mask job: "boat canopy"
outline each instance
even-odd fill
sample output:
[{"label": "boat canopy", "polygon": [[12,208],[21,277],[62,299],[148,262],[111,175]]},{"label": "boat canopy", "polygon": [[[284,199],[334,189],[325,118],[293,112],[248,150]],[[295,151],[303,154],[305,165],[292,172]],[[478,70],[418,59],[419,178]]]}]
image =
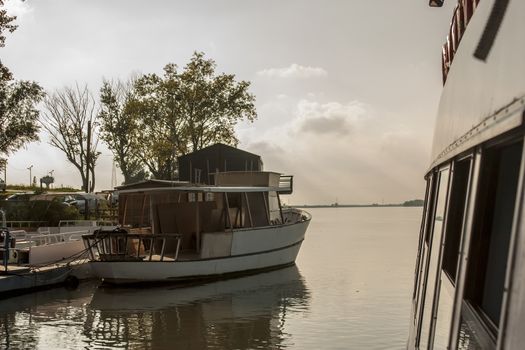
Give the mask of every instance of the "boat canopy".
[{"label": "boat canopy", "polygon": [[224,193],[264,192],[270,192],[274,191],[278,192],[282,190],[280,187],[249,186],[248,186],[177,186],[173,187],[168,187],[148,188],[136,189],[124,190],[118,191],[122,194],[141,193],[166,192],[170,191],[183,192],[197,192]]}]

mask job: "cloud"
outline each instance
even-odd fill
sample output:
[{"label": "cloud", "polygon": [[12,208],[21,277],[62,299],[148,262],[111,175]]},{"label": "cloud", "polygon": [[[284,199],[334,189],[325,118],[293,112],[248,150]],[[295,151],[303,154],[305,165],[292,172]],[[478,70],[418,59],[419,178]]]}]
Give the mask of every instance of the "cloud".
[{"label": "cloud", "polygon": [[330,134],[337,135],[347,135],[351,133],[355,124],[364,117],[365,111],[364,105],[360,102],[354,101],[344,104],[337,102],[330,102],[323,104],[318,102],[307,100],[300,100],[297,106],[297,120],[296,124],[299,125],[299,131],[322,135]]},{"label": "cloud", "polygon": [[27,2],[24,2],[20,0],[8,0],[4,2],[4,7],[8,14],[12,16],[16,16],[19,19],[32,11],[32,9]]},{"label": "cloud", "polygon": [[294,63],[288,67],[282,68],[270,68],[262,70],[256,73],[260,76],[274,78],[310,78],[323,77],[327,76],[327,71],[322,68],[317,67],[304,66]]},{"label": "cloud", "polygon": [[[261,118],[252,125],[253,129],[243,129],[239,135],[241,140],[241,148],[260,155],[264,162],[264,169],[294,175],[294,194],[283,199],[288,203],[294,204],[313,203],[332,203],[337,199],[341,203],[360,203],[401,202],[411,198],[419,198],[423,195],[424,185],[422,178],[427,162],[428,154],[428,136],[420,133],[407,123],[399,123],[399,118],[394,118],[391,114],[378,112],[375,106],[355,100],[327,100],[323,97],[306,96],[302,99],[295,101],[292,97],[282,100],[276,97],[260,110]],[[270,118],[272,123],[264,128],[260,128],[260,123]]]}]

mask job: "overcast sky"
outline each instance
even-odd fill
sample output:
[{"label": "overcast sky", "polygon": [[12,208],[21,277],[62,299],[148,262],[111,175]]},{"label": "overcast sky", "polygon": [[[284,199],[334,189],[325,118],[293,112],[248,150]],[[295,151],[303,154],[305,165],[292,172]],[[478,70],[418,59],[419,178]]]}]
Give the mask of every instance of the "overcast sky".
[{"label": "overcast sky", "polygon": [[[294,194],[284,199],[289,203],[347,203],[398,202],[424,196],[424,174],[429,163],[432,133],[441,88],[440,51],[446,36],[455,1],[450,1],[442,8],[429,8],[427,0],[324,0],[320,1],[264,0],[194,0],[190,1],[80,0],[7,0],[6,8],[18,17],[19,30],[8,36],[0,57],[17,78],[37,81],[48,91],[76,83],[87,84],[96,95],[104,77],[125,79],[136,73],[161,73],[163,66],[169,62],[184,66],[194,51],[202,51],[217,62],[217,71],[235,74],[238,79],[251,81],[251,92],[256,95],[258,118],[254,123],[243,123],[237,127],[241,148],[262,156],[265,169],[294,175]],[[29,164],[38,178],[53,170],[57,185],[80,186],[80,176],[62,153],[48,145],[46,134],[41,134],[41,142],[32,144],[8,158],[7,183],[29,183]],[[112,154],[101,144],[102,155],[97,166],[97,190],[111,187]]]}]

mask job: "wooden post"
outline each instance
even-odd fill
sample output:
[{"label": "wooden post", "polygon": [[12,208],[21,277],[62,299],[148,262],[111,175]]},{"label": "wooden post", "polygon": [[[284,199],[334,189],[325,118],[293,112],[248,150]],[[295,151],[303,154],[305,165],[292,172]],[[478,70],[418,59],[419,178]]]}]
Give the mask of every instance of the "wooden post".
[{"label": "wooden post", "polygon": [[246,204],[248,215],[250,222],[251,227],[254,227],[253,221],[251,213],[251,210],[249,204],[247,192],[244,192],[244,193]]},{"label": "wooden post", "polygon": [[[199,202],[196,197],[196,201],[194,202],[196,207],[196,249],[199,254],[200,252],[200,219]],[[196,196],[197,197],[197,193]]]},{"label": "wooden post", "polygon": [[144,212],[146,201],[146,196],[147,196],[144,192],[143,197],[142,206],[141,210],[141,214],[140,227],[142,228],[143,226]]},{"label": "wooden post", "polygon": [[269,226],[270,224],[270,218],[269,207],[267,202],[266,195],[269,192],[259,192],[262,194],[265,207],[266,217],[267,215],[267,222]]},{"label": "wooden post", "polygon": [[124,226],[126,222],[127,210],[127,206],[128,196],[130,195],[125,195],[127,196],[123,196],[125,197],[124,206],[122,221],[122,225]]},{"label": "wooden post", "polygon": [[210,176],[210,172],[209,159],[206,159],[207,171],[207,185],[212,185],[211,183]]},{"label": "wooden post", "polygon": [[278,201],[279,208],[281,220],[281,224],[284,224],[284,217],[283,215],[281,203],[279,194],[278,193],[277,191],[276,194]]},{"label": "wooden post", "polygon": [[226,212],[227,222],[229,225],[231,230],[233,231],[233,225],[232,225],[230,216],[229,212],[229,208],[228,193],[226,192],[224,192],[224,195],[226,207]]}]

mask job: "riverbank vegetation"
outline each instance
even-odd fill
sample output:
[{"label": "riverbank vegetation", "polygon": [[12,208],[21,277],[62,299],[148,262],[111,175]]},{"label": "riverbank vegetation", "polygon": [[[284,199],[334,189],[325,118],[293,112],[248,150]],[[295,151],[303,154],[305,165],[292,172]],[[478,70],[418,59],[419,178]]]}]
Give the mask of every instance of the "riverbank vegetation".
[{"label": "riverbank vegetation", "polygon": [[[86,85],[81,83],[46,92],[35,82],[14,80],[8,68],[0,64],[0,159],[5,173],[7,158],[25,144],[39,139],[40,128],[49,134],[49,143],[64,153],[65,157],[78,171],[83,192],[93,192],[96,184],[95,166],[100,155],[99,139],[107,145],[124,176],[124,183],[130,183],[149,178],[168,180],[178,179],[177,157],[203,148],[218,142],[236,146],[238,142],[234,127],[242,120],[253,121],[257,118],[255,106],[255,96],[249,92],[250,82],[236,79],[235,74],[217,73],[215,60],[207,58],[203,52],[194,52],[189,61],[182,69],[173,63],[166,64],[161,75],[151,73],[139,75],[125,81],[120,79],[110,80],[102,79],[102,85],[98,94],[94,94]],[[0,47],[4,46],[6,33],[11,33],[16,29],[15,16],[9,16],[3,7],[3,0],[0,0]],[[42,100],[43,110],[36,108]]]}]

